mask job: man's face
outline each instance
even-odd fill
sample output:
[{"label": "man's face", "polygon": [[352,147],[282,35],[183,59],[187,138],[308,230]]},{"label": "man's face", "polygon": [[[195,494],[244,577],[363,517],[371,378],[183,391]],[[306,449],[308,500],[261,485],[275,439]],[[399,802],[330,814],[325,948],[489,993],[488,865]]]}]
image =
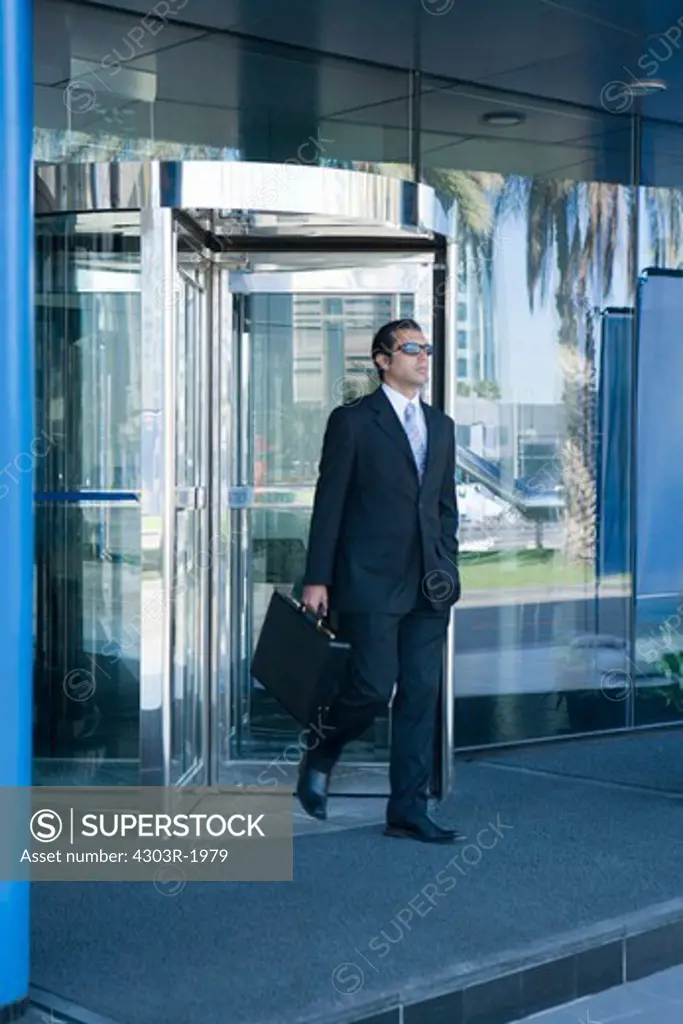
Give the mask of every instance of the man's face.
[{"label": "man's face", "polygon": [[393,379],[396,383],[409,387],[422,388],[427,382],[429,375],[429,356],[420,348],[415,355],[404,351],[401,346],[415,344],[424,346],[427,342],[422,332],[412,329],[401,329],[395,332],[395,343],[390,362],[386,367],[385,375],[388,380]]}]

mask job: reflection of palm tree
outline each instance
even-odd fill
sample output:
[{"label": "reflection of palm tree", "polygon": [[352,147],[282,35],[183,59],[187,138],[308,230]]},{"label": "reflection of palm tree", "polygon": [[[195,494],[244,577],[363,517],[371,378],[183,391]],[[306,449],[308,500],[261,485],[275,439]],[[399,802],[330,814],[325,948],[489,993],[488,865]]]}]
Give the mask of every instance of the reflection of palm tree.
[{"label": "reflection of palm tree", "polygon": [[[603,182],[578,182],[559,179],[510,177],[430,169],[424,181],[457,201],[460,240],[473,243],[480,262],[480,273],[487,278],[492,274],[495,234],[508,215],[523,217],[527,227],[526,272],[529,303],[532,312],[538,298],[544,303],[552,286],[559,324],[558,339],[561,349],[566,435],[561,454],[568,523],[568,552],[571,557],[592,560],[596,503],[593,422],[595,380],[593,352],[592,302],[606,299],[613,286],[616,251],[624,229],[628,258],[628,281],[632,280],[636,254],[631,243],[630,227],[634,210],[635,190]],[[681,217],[672,200],[664,213],[658,208],[658,238],[670,238],[669,226],[672,215]]]},{"label": "reflection of palm tree", "polygon": [[[566,422],[566,434],[561,455],[568,522],[568,555],[592,561],[596,502],[593,414],[595,399],[595,378],[592,306],[607,299],[613,286],[616,253],[621,240],[626,245],[628,285],[634,280],[637,255],[633,230],[637,189],[604,182],[580,182],[542,177],[525,178],[425,167],[424,181],[457,205],[459,252],[475,251],[482,282],[491,285],[495,235],[507,216],[524,217],[527,232],[526,273],[529,304],[532,312],[538,299],[544,304],[553,288],[557,317]],[[654,265],[677,266],[683,238],[683,194],[677,190],[645,189],[645,203]],[[410,177],[410,169],[393,166],[385,172]]]},{"label": "reflection of palm tree", "polygon": [[[560,318],[561,344],[576,338],[576,321],[570,314],[578,299],[585,299],[590,288],[601,291],[602,299],[608,295],[612,287],[615,257],[621,224],[629,221],[634,199],[634,190],[622,190],[621,186],[597,182],[575,182],[552,179],[514,177],[507,180],[504,188],[497,197],[495,219],[499,223],[511,210],[525,216],[527,227],[527,283],[531,310],[538,292],[542,301],[546,300],[553,270],[559,274],[556,295],[556,305]],[[629,245],[629,278],[632,274],[635,255]]]},{"label": "reflection of palm tree", "polygon": [[[494,210],[490,197],[503,189],[505,179],[502,175],[486,172],[467,171],[433,167],[426,167],[421,180],[434,189],[442,198],[449,209],[455,204],[457,209],[456,229],[460,262],[472,260],[483,289],[492,287]],[[410,164],[390,163],[369,163],[357,162],[353,165],[358,170],[378,173],[405,180],[413,180],[413,168]],[[354,386],[350,387],[348,401],[354,400],[358,396],[354,392]],[[455,294],[450,300],[455,304],[458,298]]]},{"label": "reflection of palm tree", "polygon": [[680,270],[683,227],[683,194],[680,190],[646,187],[644,191],[644,212],[648,222],[651,253],[650,258],[656,266]]},{"label": "reflection of palm tree", "polygon": [[[625,243],[627,258],[626,270],[629,290],[635,277],[638,254],[635,243],[636,189],[603,182],[576,182],[544,178],[509,178],[497,196],[494,220],[497,224],[513,211],[525,217],[527,228],[527,284],[530,307],[533,311],[537,295],[544,301],[553,282],[559,326],[558,340],[562,348],[563,396],[567,425],[562,460],[568,507],[569,550],[575,557],[592,558],[595,506],[595,487],[591,409],[595,400],[591,303],[607,300],[614,280],[615,258],[620,239]],[[651,261],[657,266],[680,268],[683,242],[683,193],[677,189],[645,188],[642,210],[647,220]]]},{"label": "reflection of palm tree", "polygon": [[[563,481],[567,501],[569,554],[592,561],[596,499],[594,464],[593,409],[596,401],[592,305],[607,300],[613,286],[616,252],[621,240],[626,247],[626,271],[629,291],[635,278],[637,257],[635,223],[638,189],[605,182],[582,182],[542,177],[512,177],[429,167],[424,170],[423,181],[457,204],[459,252],[464,254],[468,245],[476,253],[479,271],[491,285],[495,233],[509,214],[524,218],[527,228],[527,290],[532,312],[538,297],[544,303],[553,286],[557,313],[567,437],[562,450]],[[649,226],[650,260],[657,266],[680,268],[683,243],[683,192],[675,189],[645,188],[643,208]],[[411,178],[411,169],[389,165],[385,172]]]},{"label": "reflection of palm tree", "polygon": [[[494,224],[493,209],[489,200],[489,194],[503,189],[504,179],[502,175],[485,172],[466,171],[427,167],[423,173],[423,182],[436,190],[449,204],[456,203],[458,210],[458,220],[459,242],[471,242],[476,251],[480,251],[480,246],[488,244]],[[393,177],[409,179],[413,176],[412,166],[406,164],[369,164],[372,169]],[[364,165],[358,165],[362,170]]]},{"label": "reflection of palm tree", "polygon": [[563,397],[566,419],[566,435],[561,457],[568,516],[568,554],[592,562],[596,500],[593,426],[594,386],[592,305],[608,297],[613,285],[616,254],[621,232],[625,230],[628,256],[628,280],[632,280],[635,257],[630,234],[636,190],[601,182],[576,182],[545,178],[515,178],[507,181],[496,202],[496,222],[512,212],[524,215],[527,227],[527,284],[530,309],[534,309],[537,297],[545,301],[552,284],[559,324],[558,339],[561,349],[561,367],[564,380]]},{"label": "reflection of palm tree", "polygon": [[[457,237],[460,269],[466,268],[467,275],[473,275],[477,281],[482,301],[492,303],[493,287],[495,208],[491,197],[502,192],[505,180],[501,175],[482,172],[470,172],[433,168],[425,169],[424,180],[449,201],[457,204]],[[453,296],[453,301],[457,302],[457,296]],[[495,384],[488,381],[480,383]]]},{"label": "reflection of palm tree", "polygon": [[494,211],[488,196],[502,190],[505,179],[500,175],[489,173],[442,169],[431,167],[424,170],[424,181],[447,199],[457,203],[458,211],[458,226],[463,238],[475,243],[475,247],[489,240],[494,223]]}]

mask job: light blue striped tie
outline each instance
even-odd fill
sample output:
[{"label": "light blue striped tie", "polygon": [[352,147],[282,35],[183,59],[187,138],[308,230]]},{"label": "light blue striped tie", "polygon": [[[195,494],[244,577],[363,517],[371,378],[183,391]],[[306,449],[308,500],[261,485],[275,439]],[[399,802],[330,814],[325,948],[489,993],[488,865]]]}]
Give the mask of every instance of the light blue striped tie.
[{"label": "light blue striped tie", "polygon": [[415,407],[412,403],[408,403],[404,412],[405,428],[413,453],[420,481],[421,483],[425,464],[426,449],[426,445],[421,438],[416,419],[416,412]]}]

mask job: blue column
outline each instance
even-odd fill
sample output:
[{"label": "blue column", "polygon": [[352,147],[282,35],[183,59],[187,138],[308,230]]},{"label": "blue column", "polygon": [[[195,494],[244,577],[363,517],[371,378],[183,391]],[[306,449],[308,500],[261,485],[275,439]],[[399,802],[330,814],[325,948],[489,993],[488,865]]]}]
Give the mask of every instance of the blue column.
[{"label": "blue column", "polygon": [[[33,365],[33,190],[32,165],[33,101],[33,13],[31,0],[0,0],[0,467],[0,568],[3,584],[0,588],[0,786],[29,786],[31,781],[33,528],[32,493],[33,475],[27,468],[40,449],[33,441],[34,378]],[[29,962],[29,883],[0,882],[0,1022],[10,1020],[20,1013],[28,992]]]}]

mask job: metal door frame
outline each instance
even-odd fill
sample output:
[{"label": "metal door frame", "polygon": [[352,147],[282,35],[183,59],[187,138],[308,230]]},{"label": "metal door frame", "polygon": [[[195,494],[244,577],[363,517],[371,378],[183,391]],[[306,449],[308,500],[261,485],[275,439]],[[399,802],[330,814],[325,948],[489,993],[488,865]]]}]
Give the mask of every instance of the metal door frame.
[{"label": "metal door frame", "polygon": [[[203,548],[211,532],[211,491],[212,485],[211,462],[211,357],[210,344],[212,329],[211,311],[212,263],[204,248],[202,233],[193,222],[173,211],[174,252],[175,273],[172,296],[174,307],[190,288],[195,290],[198,304],[196,330],[198,348],[195,354],[195,365],[198,369],[200,387],[204,387],[206,394],[194,394],[195,412],[201,415],[200,440],[201,461],[193,484],[176,488],[172,525],[175,537],[178,512],[193,511],[201,514],[202,557],[189,568],[197,580],[199,611],[198,643],[205,684],[202,688],[201,713],[201,737],[197,764],[189,768],[174,784],[207,784],[210,771],[210,726],[209,703],[211,660],[210,655],[211,559]],[[179,253],[178,236],[181,230],[185,241],[190,242],[190,252]],[[168,667],[167,682],[171,696],[173,692],[172,660]],[[199,270],[200,280],[196,280],[186,268]],[[176,619],[169,615],[168,629],[172,630]],[[177,378],[174,371],[172,387],[177,388]],[[177,353],[177,339],[175,339],[175,357]]]},{"label": "metal door frame", "polygon": [[[448,280],[446,274],[447,240],[439,238],[430,241],[412,239],[372,238],[358,236],[329,240],[325,238],[315,239],[312,246],[308,237],[288,236],[274,245],[270,239],[250,238],[244,247],[244,253],[289,254],[319,252],[366,254],[426,255],[433,260],[431,271],[431,330],[439,351],[430,383],[430,400],[444,407],[444,371],[446,360],[443,343],[447,330],[444,318]],[[452,629],[449,634],[444,656],[443,677],[449,690],[439,714],[439,748],[435,753],[436,796],[450,792],[453,782]],[[269,775],[281,774],[277,784],[293,783],[292,761],[247,758],[225,758],[214,780],[229,784],[263,785],[264,768],[277,766]],[[234,330],[233,336],[234,376],[241,380],[242,388],[235,379],[232,384],[235,405],[247,410],[252,397],[249,384],[251,338],[243,334],[236,303],[233,310]],[[244,650],[250,623],[245,595],[248,582],[245,573],[240,580],[242,590],[239,610],[233,610],[232,635],[239,633],[239,642],[231,660],[231,680],[236,680],[240,669],[240,654]],[[247,440],[244,431],[247,416],[239,416],[239,436],[234,440],[233,460],[240,474],[240,483],[248,488],[249,456]],[[240,526],[232,540],[232,551],[239,564],[231,567],[233,581],[240,576],[239,569],[249,555],[246,532],[242,521],[245,512],[235,509],[235,519]],[[346,782],[352,777],[351,788],[357,791],[355,776],[363,773],[386,774],[386,763],[358,761],[343,764],[343,775]],[[223,713],[228,732],[232,733],[232,703],[234,696],[231,690]],[[332,789],[337,794],[347,792],[340,781],[341,790]],[[292,743],[283,750],[284,754],[297,744]],[[235,299],[244,298],[240,292],[233,295]],[[256,271],[266,277],[270,271]]]},{"label": "metal door frame", "polygon": [[[140,628],[140,780],[142,785],[169,785],[171,781],[174,624],[172,590],[174,585],[177,512],[183,509],[209,507],[206,494],[199,494],[203,487],[179,488],[176,476],[177,345],[176,322],[179,278],[183,272],[178,250],[178,222],[174,210],[147,204],[141,208],[141,301],[142,305],[141,416],[152,415],[160,418],[159,443],[161,472],[156,473],[152,457],[141,458],[140,517],[152,516],[160,504],[162,511],[162,551],[156,591],[150,606],[141,595]],[[202,703],[201,744],[199,763],[177,782],[208,781],[210,774],[210,723],[208,710],[211,665],[209,657],[208,614],[210,594],[207,566],[197,562],[191,570],[199,576],[200,605],[202,609],[200,647],[206,654],[206,669]],[[210,392],[210,290],[200,302],[197,362]],[[208,409],[202,424],[202,474],[208,490],[211,481]],[[207,287],[211,279],[210,265],[198,239],[196,254],[206,272]],[[157,624],[157,616],[161,617],[161,630]],[[141,437],[144,452],[144,431]]]},{"label": "metal door frame", "polygon": [[[437,193],[425,184],[372,174],[326,167],[238,162],[195,161],[153,161],[100,164],[43,164],[36,167],[37,186],[53,213],[139,211],[141,216],[142,382],[141,416],[161,410],[160,472],[155,475],[151,458],[144,459],[139,499],[143,516],[149,515],[158,501],[163,509],[162,564],[160,575],[162,631],[152,629],[141,607],[140,711],[141,784],[167,783],[170,769],[170,574],[173,554],[174,480],[173,409],[173,304],[160,300],[176,273],[174,214],[185,220],[192,211],[234,211],[286,215],[322,220],[317,234],[240,234],[216,245],[216,235],[205,229],[204,242],[218,269],[225,255],[252,251],[431,252],[435,254],[432,329],[437,345],[431,400],[450,415],[454,415],[456,350],[453,324],[455,257],[449,214]],[[215,272],[212,277],[209,302],[211,359],[208,384],[213,413],[211,421],[210,486],[224,486],[220,466],[221,425],[216,423],[215,406],[232,371],[232,355],[220,341],[232,327],[229,301]],[[444,662],[440,757],[440,796],[453,788],[453,630],[451,621]],[[214,583],[211,595],[210,692],[207,696],[213,722],[209,731],[208,782],[215,780],[222,755],[221,737],[217,736],[219,691],[218,610]],[[212,533],[216,525],[216,508],[225,497],[216,493],[210,501]],[[232,614],[228,595],[227,614]]]}]

